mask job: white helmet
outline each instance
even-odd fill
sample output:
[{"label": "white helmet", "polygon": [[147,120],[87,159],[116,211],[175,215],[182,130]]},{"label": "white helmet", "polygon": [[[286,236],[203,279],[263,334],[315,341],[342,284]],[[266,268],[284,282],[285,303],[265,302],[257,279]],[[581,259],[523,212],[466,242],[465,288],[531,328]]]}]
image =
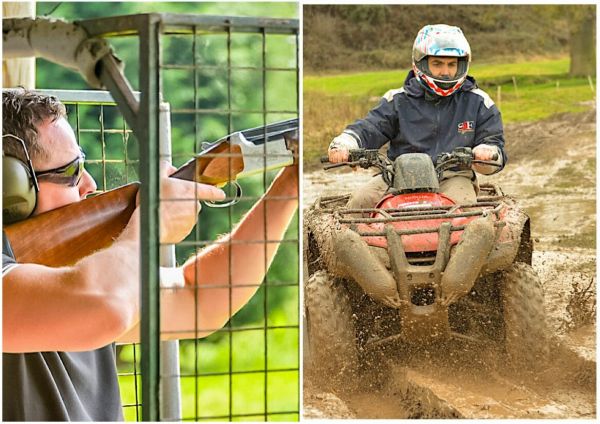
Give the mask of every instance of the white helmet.
[{"label": "white helmet", "polygon": [[[420,30],[414,42],[412,53],[412,60],[413,70],[418,80],[434,93],[441,96],[449,96],[459,89],[463,83],[467,75],[470,61],[471,61],[471,52],[469,44],[460,28],[443,24],[438,24],[434,25],[427,25]],[[457,72],[453,79],[440,79],[433,76],[429,68],[427,58],[428,56],[449,57],[458,57],[458,67]]]}]

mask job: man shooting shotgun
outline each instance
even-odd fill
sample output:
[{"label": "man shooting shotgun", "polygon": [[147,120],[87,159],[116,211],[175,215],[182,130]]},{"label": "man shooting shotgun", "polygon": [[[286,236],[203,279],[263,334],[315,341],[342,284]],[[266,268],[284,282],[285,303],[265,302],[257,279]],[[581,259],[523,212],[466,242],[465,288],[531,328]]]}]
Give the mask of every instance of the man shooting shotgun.
[{"label": "man shooting shotgun", "polygon": [[[83,420],[106,421],[123,420],[116,372],[114,341],[132,342],[136,339],[136,326],[139,320],[139,237],[139,205],[134,201],[131,215],[112,244],[76,259],[74,263],[50,266],[31,261],[19,261],[20,255],[13,255],[10,239],[3,234],[3,420]],[[230,233],[189,259],[176,273],[175,279],[186,287],[198,287],[199,297],[191,289],[161,290],[161,331],[171,337],[205,336],[218,329],[249,300],[256,291],[277,250],[279,243],[295,212],[298,202],[298,169],[296,164],[282,169],[266,192]],[[19,89],[3,92],[3,209],[9,196],[22,195],[29,206],[22,211],[20,219],[32,219],[65,206],[80,203],[96,189],[96,184],[84,167],[85,156],[78,146],[73,131],[67,122],[64,106],[55,98]],[[210,185],[168,177],[175,170],[164,164],[161,169],[160,187],[162,199],[182,199],[175,202],[160,202],[160,243],[176,243],[184,239],[195,225],[200,205],[197,200],[219,201],[225,198],[223,191]],[[43,226],[36,235],[41,240],[45,230]],[[26,174],[25,181],[14,176],[18,173]],[[12,179],[14,186],[5,184]]]}]

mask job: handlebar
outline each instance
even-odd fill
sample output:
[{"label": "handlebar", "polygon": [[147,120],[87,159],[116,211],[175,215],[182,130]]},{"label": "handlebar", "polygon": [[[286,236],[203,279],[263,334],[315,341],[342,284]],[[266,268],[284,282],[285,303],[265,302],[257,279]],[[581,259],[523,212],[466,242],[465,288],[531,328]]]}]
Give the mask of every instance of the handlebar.
[{"label": "handlebar", "polygon": [[343,166],[349,166],[353,168],[357,167],[357,166],[365,169],[373,167],[377,168],[381,171],[382,177],[389,186],[392,186],[393,178],[393,164],[389,158],[384,154],[380,153],[378,149],[353,149],[349,151],[348,160],[344,162],[334,163],[330,163],[328,156],[324,156],[320,157],[320,163],[328,163],[322,167],[326,170]]},{"label": "handlebar", "polygon": [[[348,161],[330,164],[328,156],[324,156],[320,157],[320,162],[326,164],[323,169],[327,170],[343,166],[367,168],[374,167],[378,168],[389,179],[393,178],[393,164],[391,160],[377,150],[363,149],[355,149],[349,151]],[[470,170],[473,164],[491,165],[492,166],[500,167],[502,166],[494,162],[500,157],[497,152],[493,154],[491,161],[475,159],[472,149],[469,147],[457,147],[452,152],[439,154],[434,164],[436,171],[440,177],[445,170],[455,169],[462,170]]]},{"label": "handlebar", "polygon": [[454,168],[465,169],[470,169],[473,164],[480,164],[500,167],[500,165],[494,162],[500,157],[496,151],[492,156],[492,160],[480,160],[476,159],[472,149],[469,147],[460,147],[455,149],[450,153],[443,153],[438,155],[435,163],[436,165],[436,170],[441,171]]}]

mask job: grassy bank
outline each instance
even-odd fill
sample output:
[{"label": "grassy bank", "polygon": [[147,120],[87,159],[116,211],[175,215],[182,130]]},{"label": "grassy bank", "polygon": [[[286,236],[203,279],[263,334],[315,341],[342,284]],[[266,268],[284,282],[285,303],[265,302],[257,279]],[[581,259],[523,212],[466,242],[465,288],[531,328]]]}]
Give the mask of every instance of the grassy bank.
[{"label": "grassy bank", "polygon": [[[558,113],[583,111],[588,107],[584,103],[594,101],[595,78],[592,79],[592,87],[588,78],[572,78],[568,76],[569,62],[568,58],[550,60],[546,59],[497,65],[473,65],[469,73],[476,78],[480,87],[488,93],[499,107],[505,124],[541,120]],[[318,156],[324,153],[330,140],[350,123],[366,114],[368,110],[377,104],[381,96],[389,89],[401,87],[408,70],[366,72],[321,76],[304,76],[304,103],[304,163],[307,168],[314,167]]]}]

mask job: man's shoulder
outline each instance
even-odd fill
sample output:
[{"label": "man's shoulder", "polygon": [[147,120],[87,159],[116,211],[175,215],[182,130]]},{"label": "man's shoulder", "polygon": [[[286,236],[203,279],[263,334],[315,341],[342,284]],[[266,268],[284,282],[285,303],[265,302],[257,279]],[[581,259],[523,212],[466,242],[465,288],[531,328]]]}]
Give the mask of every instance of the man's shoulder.
[{"label": "man's shoulder", "polygon": [[483,102],[486,108],[489,109],[495,104],[491,97],[483,90],[479,88],[475,85],[474,87],[469,90],[466,90],[465,93],[471,93],[479,97]]},{"label": "man's shoulder", "polygon": [[392,89],[388,90],[383,96],[383,98],[389,102],[393,101],[393,100],[395,96],[400,94],[405,93],[405,91],[404,87],[399,87],[401,88]]}]

